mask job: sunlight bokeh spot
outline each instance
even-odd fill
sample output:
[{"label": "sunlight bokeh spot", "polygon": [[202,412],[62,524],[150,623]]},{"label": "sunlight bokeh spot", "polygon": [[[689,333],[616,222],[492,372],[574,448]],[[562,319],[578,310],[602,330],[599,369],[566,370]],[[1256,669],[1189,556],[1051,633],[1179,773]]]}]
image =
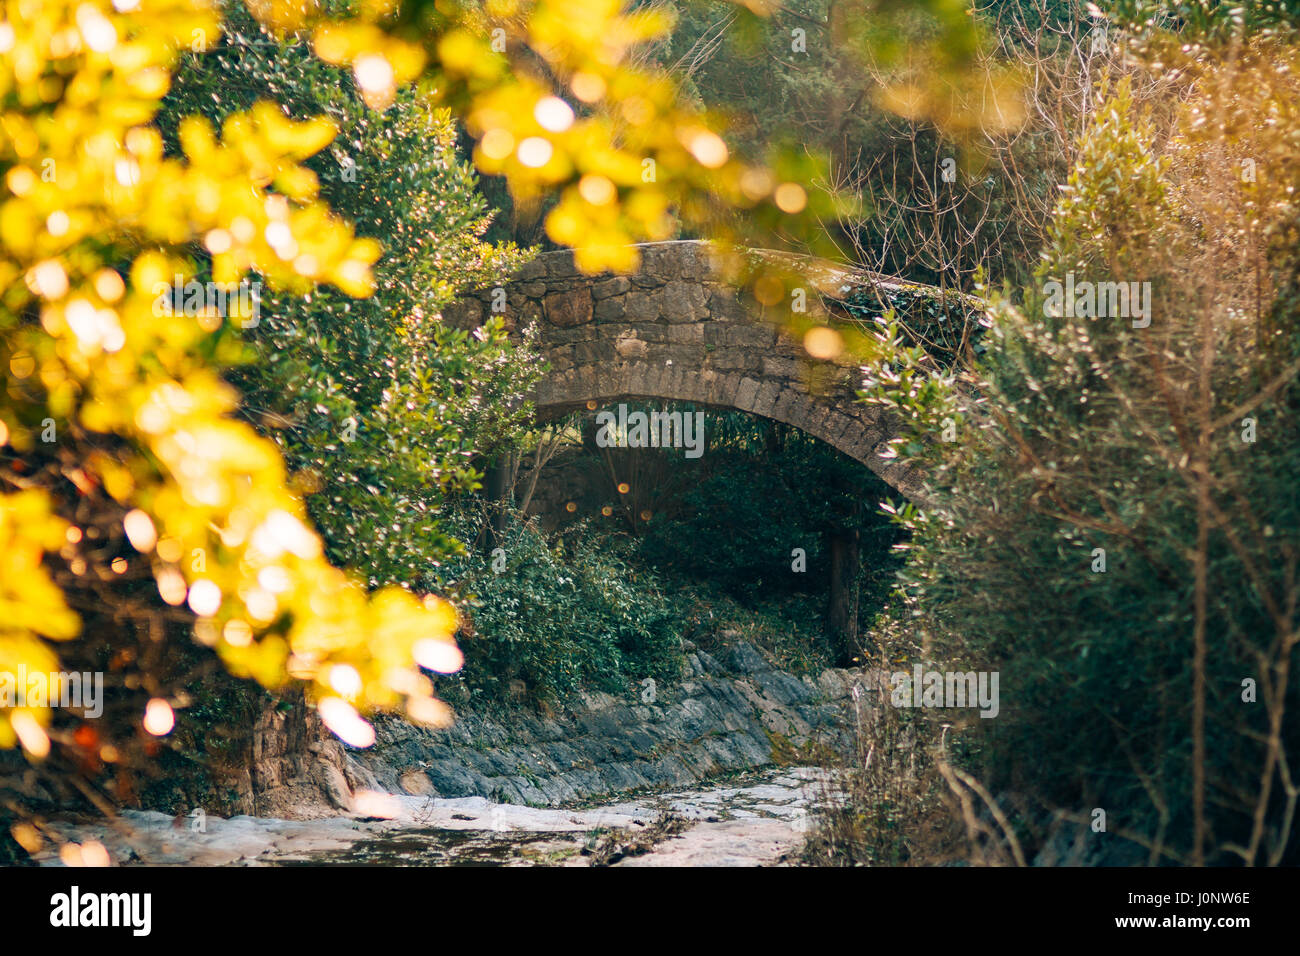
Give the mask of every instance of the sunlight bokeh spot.
[{"label": "sunlight bokeh spot", "polygon": [[175,724],[175,715],[172,707],[167,701],[160,698],[153,698],[148,701],[143,721],[143,728],[150,734],[154,736],[165,736],[171,732]]}]

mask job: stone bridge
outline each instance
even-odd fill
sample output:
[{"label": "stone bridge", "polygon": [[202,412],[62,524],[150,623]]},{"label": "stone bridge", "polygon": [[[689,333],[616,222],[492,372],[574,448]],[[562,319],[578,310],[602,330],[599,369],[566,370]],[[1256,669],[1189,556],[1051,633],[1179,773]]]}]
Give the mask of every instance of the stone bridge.
[{"label": "stone bridge", "polygon": [[[811,359],[800,344],[778,331],[774,318],[721,277],[708,244],[697,240],[642,244],[640,270],[633,275],[585,275],[575,268],[571,250],[545,253],[527,264],[502,288],[470,292],[444,310],[444,319],[457,327],[473,328],[495,311],[513,332],[535,322],[540,329],[539,347],[551,367],[533,395],[540,420],[586,405],[640,399],[658,399],[747,412],[798,427],[870,468],[895,489],[912,498],[920,492],[919,475],[880,454],[894,431],[883,410],[857,402],[855,392],[862,386],[863,370],[856,365]],[[777,253],[759,253],[783,259],[787,268],[798,263],[809,277],[808,310],[820,309],[819,292],[835,293],[867,279],[830,266]]]}]

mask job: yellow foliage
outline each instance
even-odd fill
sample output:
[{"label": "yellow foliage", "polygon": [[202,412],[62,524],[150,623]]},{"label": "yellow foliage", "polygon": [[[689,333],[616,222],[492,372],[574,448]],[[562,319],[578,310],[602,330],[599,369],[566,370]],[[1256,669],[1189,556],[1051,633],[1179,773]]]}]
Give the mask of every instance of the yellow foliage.
[{"label": "yellow foliage", "polygon": [[[0,497],[0,673],[11,674],[10,683],[17,686],[20,674],[56,671],[57,656],[40,638],[67,640],[77,635],[80,623],[41,563],[45,551],[58,549],[63,543],[67,524],[51,514],[48,497],[42,491],[34,490]],[[12,720],[20,713],[42,725],[48,722],[48,708],[22,706],[0,707],[0,747],[12,747],[18,739]]]},{"label": "yellow foliage", "polygon": [[[237,398],[216,372],[224,356],[212,338],[221,317],[172,315],[168,291],[193,276],[187,252],[200,243],[211,256],[214,282],[234,284],[253,271],[272,287],[301,293],[322,282],[358,298],[371,294],[379,243],[361,238],[317,200],[317,178],[300,163],[329,144],[336,130],[325,118],[294,121],[270,102],[229,117],[220,130],[193,116],[179,128],[182,157],[166,156],[153,121],[180,50],[204,51],[220,34],[217,6],[209,0],[3,0],[0,39],[0,359],[6,389],[0,401],[0,444],[28,454],[46,427],[114,438],[85,454],[78,466],[130,513],[128,536],[151,563],[162,600],[195,613],[195,634],[235,671],[270,687],[300,679],[357,740],[356,711],[400,705],[426,723],[447,718],[415,661],[456,662],[428,641],[450,643],[457,623],[450,606],[393,589],[373,595],[326,562],[274,445],[233,417]],[[765,227],[808,242],[835,209],[832,197],[789,181],[802,172],[779,173],[739,161],[701,113],[682,104],[672,79],[638,61],[637,48],[671,26],[664,10],[627,11],[622,0],[494,0],[478,10],[442,0],[413,20],[395,19],[393,2],[361,2],[347,18],[329,18],[313,0],[251,0],[250,11],[273,31],[309,34],[318,57],[350,68],[367,106],[386,109],[400,86],[419,77],[466,118],[481,169],[503,174],[521,204],[558,190],[561,199],[544,221],[550,237],[574,246],[579,268],[631,270],[638,266],[637,242],[675,236],[678,216],[702,227],[721,205],[753,209]],[[18,495],[0,499],[0,543],[6,543],[0,673],[26,661],[53,668],[45,638],[71,638],[76,624],[40,563],[40,554],[60,546],[45,500]],[[14,744],[14,729],[0,718],[0,747]],[[29,720],[23,746],[42,737]]]},{"label": "yellow foliage", "polygon": [[[211,331],[161,305],[169,288],[192,275],[184,248],[200,241],[212,255],[215,281],[232,282],[254,270],[273,286],[300,290],[327,281],[354,296],[369,295],[378,248],[316,202],[316,178],[299,163],[328,144],[336,131],[323,119],[294,122],[269,102],[227,120],[219,134],[202,118],[186,119],[180,132],[184,159],[164,157],[159,133],[150,127],[176,56],[198,33],[213,38],[219,28],[211,7],[180,0],[148,0],[125,13],[96,0],[10,0],[0,28],[0,158],[6,190],[0,197],[0,279],[9,280],[0,311],[0,351],[7,390],[0,408],[0,443],[31,450],[35,445],[32,423],[54,418],[65,433],[74,427],[119,437],[121,452],[90,454],[82,464],[132,515],[127,537],[151,561],[163,600],[193,610],[198,639],[213,646],[232,671],[274,688],[296,677],[318,697],[344,695],[361,710],[405,704],[420,717],[440,712],[414,658],[420,640],[451,641],[457,622],[446,606],[393,588],[374,595],[325,561],[300,501],[287,490],[283,463],[274,445],[231,416],[237,399],[206,358]],[[58,670],[57,656],[43,639],[71,640],[80,626],[41,561],[63,546],[68,525],[53,516],[45,493],[27,491],[0,497],[0,673]],[[0,708],[0,747],[21,743],[32,756],[41,757],[48,707]],[[419,71],[409,56],[397,59],[402,80]],[[356,686],[337,687],[339,673],[357,674]]]},{"label": "yellow foliage", "polygon": [[[813,203],[792,212],[779,207],[775,193],[782,179],[770,173],[756,177],[755,170],[731,155],[710,118],[682,101],[676,81],[638,57],[639,48],[670,30],[673,16],[662,8],[630,10],[624,0],[503,0],[476,7],[443,0],[435,5],[443,17],[436,30],[404,36],[410,42],[425,42],[430,53],[430,87],[460,110],[476,143],[473,160],[482,171],[504,177],[517,203],[525,207],[558,190],[563,201],[546,215],[545,226],[550,239],[575,248],[577,266],[585,271],[632,271],[640,264],[636,243],[673,238],[683,221],[726,240],[735,222],[715,215],[720,207],[766,207],[767,219],[780,219],[784,233],[808,241],[824,233],[818,221],[834,208],[831,197],[820,190]],[[379,29],[364,9],[353,19],[323,19],[314,26],[315,49],[324,59],[360,68],[362,59],[385,60],[398,83],[413,53]]]}]

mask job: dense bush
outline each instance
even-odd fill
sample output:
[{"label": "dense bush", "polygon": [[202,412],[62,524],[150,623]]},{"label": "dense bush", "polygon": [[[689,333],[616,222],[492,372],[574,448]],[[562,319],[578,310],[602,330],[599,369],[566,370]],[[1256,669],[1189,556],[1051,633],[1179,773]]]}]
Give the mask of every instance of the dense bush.
[{"label": "dense bush", "polygon": [[[498,542],[501,550],[448,563],[442,572],[456,578],[455,587],[469,618],[459,638],[466,662],[459,679],[472,690],[495,700],[524,693],[535,702],[558,702],[588,688],[624,694],[646,678],[669,682],[681,673],[681,616],[656,575],[629,563],[616,542],[594,536],[583,525],[572,529],[560,540],[551,540],[534,526],[512,518]],[[475,524],[465,517],[467,529]]]},{"label": "dense bush", "polygon": [[[1300,311],[1296,308],[1297,222],[1289,195],[1300,183],[1295,132],[1259,120],[1296,99],[1294,45],[1265,41],[1230,60],[1204,48],[1176,55],[1179,104],[1142,104],[1124,83],[1097,108],[1054,218],[1037,285],[1024,290],[1023,304],[997,304],[985,359],[950,396],[962,410],[957,443],[924,442],[935,506],[904,518],[915,534],[905,580],[942,659],[1002,672],[1002,718],[987,722],[988,772],[998,787],[1082,821],[1104,808],[1110,833],[1140,846],[1151,862],[1277,862],[1298,859],[1292,815],[1299,793],[1286,762],[1297,753],[1300,516],[1293,478],[1300,467]],[[1150,282],[1150,321],[1140,315],[1063,307],[1048,284],[1071,275],[1078,281]]]},{"label": "dense bush", "polygon": [[[220,374],[243,351],[236,319],[249,316],[205,300],[175,312],[158,290],[193,277],[197,249],[223,285],[253,274],[268,287],[305,292],[320,283],[359,298],[371,293],[380,244],[357,234],[319,199],[315,176],[301,164],[333,139],[332,124],[313,118],[290,119],[268,104],[231,117],[219,132],[198,115],[179,124],[182,154],[168,154],[156,119],[180,48],[219,35],[219,17],[212,7],[165,1],[123,11],[105,3],[46,3],[33,15],[6,22],[0,77],[11,135],[0,138],[0,162],[7,188],[0,211],[0,375],[0,617],[0,675],[47,675],[57,691],[63,670],[87,671],[104,677],[103,712],[79,698],[5,692],[0,703],[0,814],[22,816],[26,807],[87,801],[101,807],[139,797],[139,769],[175,741],[170,734],[198,684],[221,667],[272,688],[292,683],[332,702],[357,740],[369,730],[353,708],[401,708],[426,721],[445,717],[413,657],[416,642],[450,643],[455,621],[449,606],[394,587],[373,593],[328,562],[275,446],[235,417],[238,396]],[[38,832],[2,827],[0,841],[19,831],[28,850],[41,842]],[[340,699],[329,675],[344,675],[351,702]]]},{"label": "dense bush", "polygon": [[224,36],[212,50],[185,58],[159,123],[170,132],[181,117],[199,112],[217,123],[259,101],[275,102],[292,117],[325,116],[340,129],[332,147],[306,162],[319,181],[321,197],[353,223],[358,234],[382,240],[385,251],[374,267],[376,292],[360,301],[323,287],[302,295],[267,290],[262,297],[260,322],[245,332],[252,354],[232,376],[241,390],[246,417],[274,438],[285,454],[332,561],[363,572],[371,586],[414,583],[461,546],[440,527],[437,514],[447,495],[473,488],[479,477],[471,461],[504,443],[530,412],[523,398],[540,371],[527,345],[512,346],[498,320],[476,335],[441,326],[438,311],[460,290],[502,281],[526,257],[511,245],[491,245],[480,238],[491,219],[471,166],[455,152],[455,124],[423,94],[404,89],[384,112],[366,106],[350,72],[318,61],[305,41],[280,43],[239,6],[228,6]]}]

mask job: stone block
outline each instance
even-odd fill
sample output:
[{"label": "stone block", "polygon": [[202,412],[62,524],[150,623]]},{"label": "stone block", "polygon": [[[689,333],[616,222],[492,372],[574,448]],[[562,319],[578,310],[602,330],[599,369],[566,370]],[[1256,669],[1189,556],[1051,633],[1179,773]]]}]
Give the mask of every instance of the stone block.
[{"label": "stone block", "polygon": [[706,294],[704,288],[696,282],[680,281],[673,281],[666,284],[660,295],[660,313],[667,322],[674,323],[683,323],[694,322],[705,315]]},{"label": "stone block", "polygon": [[779,378],[796,381],[801,379],[801,370],[798,363],[794,359],[779,357],[765,356],[762,361],[763,374],[768,377]]},{"label": "stone block", "polygon": [[770,417],[782,390],[778,383],[770,381],[764,381],[754,401],[751,411],[755,414],[766,417]]},{"label": "stone block", "polygon": [[770,349],[776,341],[775,331],[770,327],[763,324],[749,324],[732,327],[727,330],[726,341],[728,345],[749,348]]},{"label": "stone block", "polygon": [[594,316],[597,322],[605,322],[616,321],[624,318],[626,311],[625,297],[619,296],[601,299],[595,303]]},{"label": "stone block", "polygon": [[721,348],[707,353],[710,364],[719,369],[737,371],[757,370],[759,358],[750,351],[742,348]]},{"label": "stone block", "polygon": [[590,288],[581,287],[570,291],[548,294],[543,301],[546,317],[552,324],[562,327],[570,327],[580,325],[591,321],[593,317],[593,306]]},{"label": "stone block", "polygon": [[644,340],[637,338],[633,335],[626,335],[616,340],[614,344],[614,349],[621,358],[628,359],[635,359],[644,358],[648,355],[649,349],[647,344]]},{"label": "stone block", "polygon": [[550,279],[577,278],[580,274],[574,265],[573,254],[571,250],[563,250],[558,252],[546,253],[538,259],[544,263],[547,274]]},{"label": "stone block", "polygon": [[657,296],[644,291],[628,292],[625,298],[625,314],[628,319],[635,322],[652,322],[658,320],[660,313],[660,302]]},{"label": "stone block", "polygon": [[631,282],[626,276],[616,276],[611,278],[598,281],[592,284],[592,295],[595,300],[601,300],[628,292],[631,287]]},{"label": "stone block", "polygon": [[521,267],[515,273],[513,278],[517,281],[525,281],[541,279],[546,275],[546,266],[544,261],[540,257],[532,260]]},{"label": "stone block", "polygon": [[746,411],[752,411],[760,388],[760,383],[753,378],[745,377],[740,380],[736,389],[733,402],[736,408]]},{"label": "stone block", "polygon": [[747,317],[745,307],[739,300],[734,290],[728,287],[710,289],[708,293],[708,309],[710,317],[717,322],[730,323],[745,321]]},{"label": "stone block", "polygon": [[784,387],[770,413],[771,418],[799,427],[807,406],[807,399],[791,388]]},{"label": "stone block", "polygon": [[574,345],[574,360],[576,364],[585,365],[600,362],[606,362],[614,360],[616,353],[613,344],[606,341],[597,341],[593,342],[582,342]]},{"label": "stone block", "polygon": [[667,328],[666,337],[668,342],[673,343],[703,344],[705,327],[702,323],[690,323],[692,324],[673,325]]}]

